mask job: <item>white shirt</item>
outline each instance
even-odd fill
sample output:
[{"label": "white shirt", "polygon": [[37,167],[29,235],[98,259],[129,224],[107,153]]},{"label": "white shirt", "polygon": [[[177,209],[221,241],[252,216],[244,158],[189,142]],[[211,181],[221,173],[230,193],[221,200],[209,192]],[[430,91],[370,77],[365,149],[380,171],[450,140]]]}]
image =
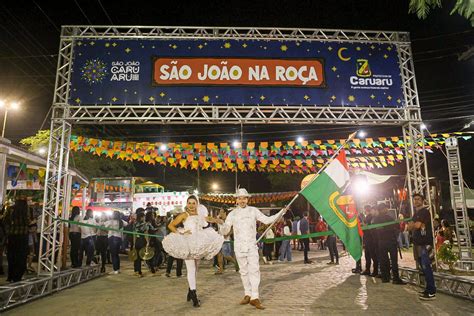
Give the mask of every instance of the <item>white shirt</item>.
[{"label": "white shirt", "polygon": [[[113,219],[115,220],[109,220],[104,223],[104,226],[109,228],[116,229],[120,229],[119,222],[120,221]],[[112,237],[112,236],[116,237],[123,238],[123,234],[122,233],[117,231],[109,230],[108,233],[108,237]],[[124,227],[128,224],[126,222],[122,220],[122,227]]]},{"label": "white shirt", "polygon": [[298,219],[297,226],[297,235],[301,235],[300,226],[300,222]]},{"label": "white shirt", "polygon": [[280,213],[271,216],[267,216],[262,213],[256,208],[251,206],[247,206],[244,208],[237,206],[227,217],[225,223],[220,226],[219,230],[221,234],[225,235],[229,234],[231,228],[233,227],[234,239],[234,252],[242,254],[246,253],[252,250],[257,250],[256,239],[256,222],[257,220],[264,224],[270,224],[278,217]]},{"label": "white shirt", "polygon": [[283,231],[284,236],[290,236],[291,234],[289,227],[286,225],[285,224]]},{"label": "white shirt", "polygon": [[[81,238],[84,239],[88,237],[95,236],[96,234],[96,228],[85,226],[81,226]],[[92,218],[90,218],[86,220],[82,219],[81,222],[84,223],[92,225],[97,225],[96,221]]]}]

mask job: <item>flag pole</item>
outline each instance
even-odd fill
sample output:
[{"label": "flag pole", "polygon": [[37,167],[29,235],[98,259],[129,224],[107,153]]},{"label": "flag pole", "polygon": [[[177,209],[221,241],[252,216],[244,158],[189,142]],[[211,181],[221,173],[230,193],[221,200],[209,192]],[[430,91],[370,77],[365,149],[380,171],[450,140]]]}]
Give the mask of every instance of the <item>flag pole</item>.
[{"label": "flag pole", "polygon": [[275,224],[275,223],[279,221],[282,216],[286,213],[291,205],[299,196],[304,189],[316,180],[319,175],[335,158],[348,142],[352,140],[358,132],[358,130],[354,131],[356,132],[351,133],[345,141],[344,143],[339,146],[334,153],[323,166],[322,169],[321,167],[311,181],[308,182],[293,198],[282,210],[285,210],[282,212],[280,211],[281,214],[270,224],[261,236],[257,239],[256,243],[258,243]]}]

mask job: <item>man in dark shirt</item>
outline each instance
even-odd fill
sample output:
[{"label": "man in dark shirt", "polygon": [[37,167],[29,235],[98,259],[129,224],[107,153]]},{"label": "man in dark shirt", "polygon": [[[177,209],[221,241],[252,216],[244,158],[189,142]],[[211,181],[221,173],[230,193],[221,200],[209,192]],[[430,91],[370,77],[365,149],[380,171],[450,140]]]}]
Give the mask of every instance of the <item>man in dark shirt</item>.
[{"label": "man in dark shirt", "polygon": [[[309,234],[309,229],[308,212],[304,212],[304,216],[300,221],[300,230],[302,235]],[[304,248],[304,263],[306,264],[310,264],[313,262],[308,258],[309,244],[309,238],[304,238],[302,240]]]},{"label": "man in dark shirt", "polygon": [[[375,277],[378,275],[378,266],[379,262],[377,256],[377,239],[374,230],[370,229],[364,231],[363,242],[364,246],[365,264],[365,270],[360,274],[365,275],[369,275]],[[369,225],[374,224],[375,214],[376,216],[376,210],[369,205],[364,206],[365,212],[365,220],[364,224]],[[372,261],[373,263],[373,273],[370,273]]]},{"label": "man in dark shirt", "polygon": [[[399,224],[392,224],[376,229],[376,236],[378,240],[379,253],[382,283],[386,283],[390,282],[390,268],[391,266],[393,283],[402,285],[407,284],[401,280],[399,276],[398,265],[398,255],[397,240],[399,229]],[[378,214],[375,219],[375,223],[383,223],[390,222],[394,220],[389,214],[389,210],[386,204],[382,203],[377,206]],[[390,260],[388,259],[390,254]]]},{"label": "man in dark shirt", "polygon": [[415,213],[413,217],[413,221],[408,224],[408,230],[413,232],[413,242],[416,249],[417,259],[424,275],[426,287],[424,291],[420,294],[419,298],[423,300],[432,300],[436,298],[436,290],[433,273],[431,265],[430,253],[433,248],[433,243],[432,224],[430,211],[424,206],[424,197],[420,194],[417,193],[413,195],[413,205],[415,209]]}]

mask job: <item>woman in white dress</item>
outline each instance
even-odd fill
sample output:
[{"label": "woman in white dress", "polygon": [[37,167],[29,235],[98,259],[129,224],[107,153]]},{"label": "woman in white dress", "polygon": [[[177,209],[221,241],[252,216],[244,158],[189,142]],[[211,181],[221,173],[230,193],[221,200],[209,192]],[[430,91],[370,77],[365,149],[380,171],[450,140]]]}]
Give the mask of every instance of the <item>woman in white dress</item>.
[{"label": "woman in white dress", "polygon": [[[208,260],[212,259],[220,250],[225,239],[211,228],[207,229],[202,228],[208,226],[205,217],[206,214],[199,214],[198,209],[198,200],[196,196],[190,195],[187,200],[187,204],[184,212],[177,216],[168,226],[171,233],[164,238],[162,244],[166,252],[173,257],[185,260],[189,288],[187,298],[188,301],[193,300],[193,307],[200,307],[200,302],[197,297],[196,288],[196,282],[197,270],[199,259],[204,258]],[[183,222],[184,228],[176,228]]]}]

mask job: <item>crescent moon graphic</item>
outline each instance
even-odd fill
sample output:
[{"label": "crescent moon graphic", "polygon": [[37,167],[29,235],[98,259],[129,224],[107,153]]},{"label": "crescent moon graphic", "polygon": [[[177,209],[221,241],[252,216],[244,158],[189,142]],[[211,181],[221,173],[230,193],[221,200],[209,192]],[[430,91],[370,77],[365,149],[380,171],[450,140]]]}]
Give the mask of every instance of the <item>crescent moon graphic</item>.
[{"label": "crescent moon graphic", "polygon": [[337,52],[339,59],[340,57],[340,60],[344,61],[348,61],[352,58],[350,57],[345,58],[342,56],[342,52],[345,50],[347,50],[347,48],[343,47],[338,49],[338,54]]}]

